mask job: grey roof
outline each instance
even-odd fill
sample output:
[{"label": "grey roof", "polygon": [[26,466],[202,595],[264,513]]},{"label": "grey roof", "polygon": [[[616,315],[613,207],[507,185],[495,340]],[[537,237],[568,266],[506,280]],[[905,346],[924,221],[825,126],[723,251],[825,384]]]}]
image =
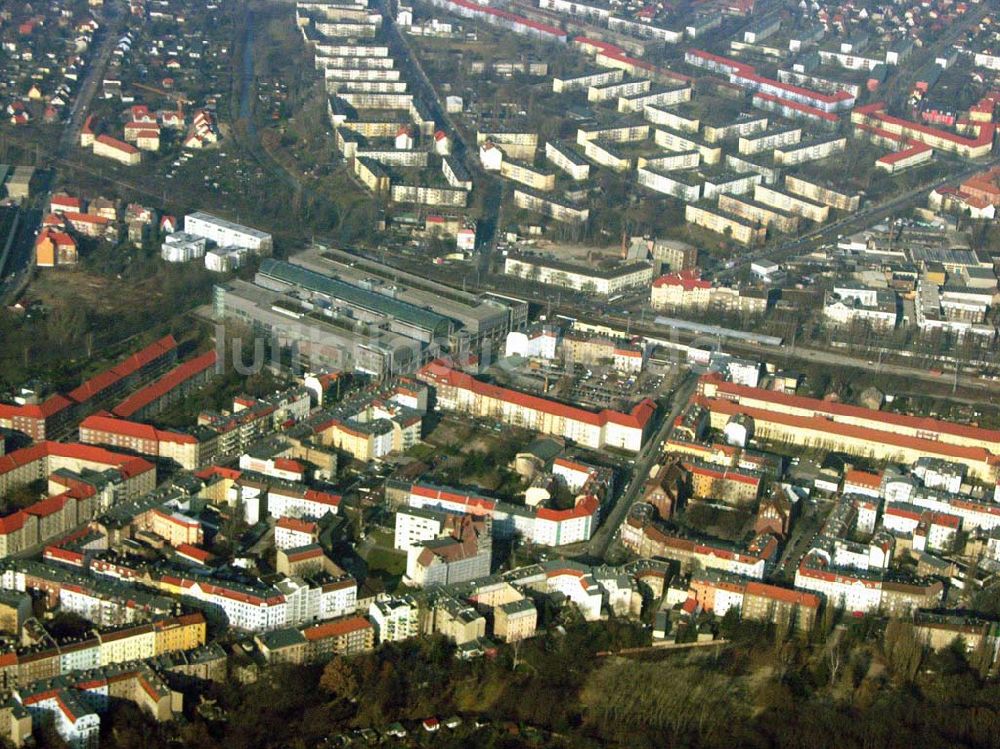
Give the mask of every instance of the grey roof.
[{"label": "grey roof", "polygon": [[311,290],[360,308],[403,321],[436,334],[446,334],[450,325],[448,319],[431,311],[328,277],[299,266],[270,258],[262,260],[259,273],[271,277],[283,282]]}]

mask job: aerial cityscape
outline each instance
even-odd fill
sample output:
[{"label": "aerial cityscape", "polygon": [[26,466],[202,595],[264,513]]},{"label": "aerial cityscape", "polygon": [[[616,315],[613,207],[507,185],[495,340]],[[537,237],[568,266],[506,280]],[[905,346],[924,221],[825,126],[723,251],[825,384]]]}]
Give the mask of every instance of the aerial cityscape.
[{"label": "aerial cityscape", "polygon": [[550,749],[1000,747],[1000,4],[985,0],[0,0],[0,746],[87,749],[407,747]]}]

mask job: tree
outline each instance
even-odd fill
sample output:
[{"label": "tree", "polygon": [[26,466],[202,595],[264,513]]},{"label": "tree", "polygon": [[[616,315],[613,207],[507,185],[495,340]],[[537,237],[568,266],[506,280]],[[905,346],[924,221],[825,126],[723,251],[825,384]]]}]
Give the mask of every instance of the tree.
[{"label": "tree", "polygon": [[354,698],[358,691],[359,686],[357,678],[351,665],[343,658],[338,657],[330,661],[325,667],[319,682],[321,689],[338,699],[350,700]]},{"label": "tree", "polygon": [[905,683],[912,681],[919,669],[923,656],[923,645],[918,638],[912,622],[895,619],[888,621],[883,639],[883,649],[892,672]]}]

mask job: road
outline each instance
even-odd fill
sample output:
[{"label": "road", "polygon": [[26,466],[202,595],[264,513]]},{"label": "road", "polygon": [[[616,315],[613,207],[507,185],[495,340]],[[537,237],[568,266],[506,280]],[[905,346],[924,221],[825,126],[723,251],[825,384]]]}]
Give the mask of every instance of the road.
[{"label": "road", "polygon": [[54,157],[66,159],[78,145],[78,135],[88,112],[92,101],[102,83],[105,71],[115,48],[116,44],[122,33],[128,15],[117,2],[109,2],[103,6],[103,11],[99,20],[101,39],[100,46],[93,58],[70,111],[70,119],[65,128]]},{"label": "road", "polygon": [[671,397],[671,408],[668,414],[664,416],[655,435],[649,440],[637,457],[632,472],[632,480],[586,546],[586,555],[598,559],[603,559],[617,536],[618,530],[626,518],[630,509],[641,496],[642,490],[652,468],[660,458],[661,448],[671,429],[673,422],[687,404],[697,385],[697,377],[692,373],[688,373],[675,389]]},{"label": "road", "polygon": [[[92,56],[87,71],[70,108],[69,114],[56,149],[46,156],[44,163],[36,164],[39,168],[48,169],[70,158],[78,146],[79,133],[93,99],[102,83],[105,71],[124,28],[128,15],[118,2],[108,2],[100,13],[99,46]],[[33,199],[21,207],[18,223],[8,257],[0,275],[0,305],[10,304],[22,292],[30,278],[36,232],[41,223],[44,208],[48,202],[48,189],[43,187]]]},{"label": "road", "polygon": [[429,106],[435,119],[452,140],[452,153],[466,168],[473,178],[476,190],[487,190],[487,197],[481,201],[484,213],[478,219],[477,242],[483,250],[479,265],[481,272],[485,272],[488,267],[498,225],[501,197],[496,191],[500,188],[496,181],[482,170],[477,155],[478,151],[476,146],[471,147],[466,143],[461,129],[442,104],[418,57],[413,51],[406,35],[401,32],[385,1],[378,3],[383,16],[382,27],[389,45],[391,54],[396,60],[400,69],[407,71],[407,80],[415,97]]}]

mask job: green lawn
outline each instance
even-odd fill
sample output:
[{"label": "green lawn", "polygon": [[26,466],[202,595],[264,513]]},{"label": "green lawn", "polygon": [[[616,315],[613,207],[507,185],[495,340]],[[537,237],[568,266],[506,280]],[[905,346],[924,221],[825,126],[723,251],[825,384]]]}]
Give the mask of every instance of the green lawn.
[{"label": "green lawn", "polygon": [[385,577],[400,577],[405,573],[406,565],[406,557],[403,553],[376,547],[368,552],[365,559],[368,565],[370,573]]}]

